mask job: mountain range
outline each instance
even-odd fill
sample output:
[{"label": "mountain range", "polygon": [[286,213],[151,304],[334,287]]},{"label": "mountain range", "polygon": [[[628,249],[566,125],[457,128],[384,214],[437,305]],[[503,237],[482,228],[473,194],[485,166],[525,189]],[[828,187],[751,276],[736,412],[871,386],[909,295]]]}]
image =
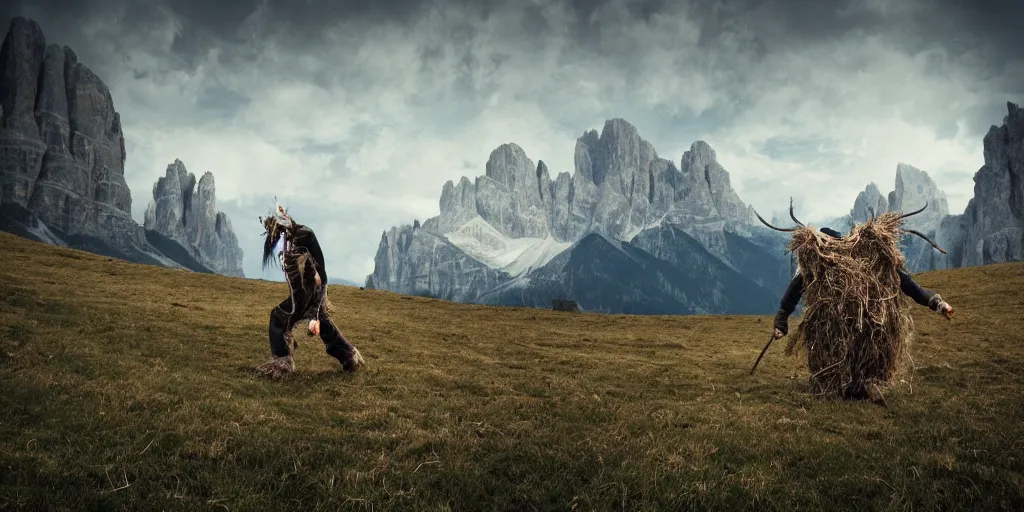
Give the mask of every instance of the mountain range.
[{"label": "mountain range", "polygon": [[146,212],[145,226],[141,226],[131,218],[132,196],[124,177],[125,149],[120,117],[116,111],[107,86],[87,67],[80,62],[72,49],[47,43],[39,24],[24,18],[13,18],[0,50],[0,199],[0,229],[43,242],[70,247],[129,261],[241,277],[242,252],[227,216],[217,210],[213,175],[207,171],[198,181],[177,159],[153,187],[153,200]]},{"label": "mountain range", "polygon": [[[576,141],[574,173],[561,172],[553,180],[543,160],[534,164],[518,144],[504,144],[492,151],[483,176],[446,182],[440,193],[440,215],[413,224],[393,227],[382,234],[373,271],[366,279],[367,287],[465,302],[549,308],[554,299],[573,299],[585,310],[615,313],[668,314],[718,313],[755,314],[773,313],[794,269],[785,251],[786,235],[764,228],[731,186],[728,174],[707,142],[695,141],[677,163],[664,158],[624,119],[610,119],[600,132],[587,131]],[[985,165],[976,173],[974,195],[963,214],[950,215],[946,197],[926,172],[904,163],[897,164],[894,189],[885,196],[873,182],[858,195],[849,213],[827,221],[842,230],[885,211],[909,211],[928,205],[926,210],[906,223],[936,241],[948,252],[944,255],[920,238],[908,234],[902,244],[911,272],[1022,260],[1024,238],[1024,111],[1010,102],[1002,126],[993,126],[983,140]]]},{"label": "mountain range", "polygon": [[[677,160],[665,158],[624,119],[610,119],[598,130],[587,131],[576,141],[573,171],[552,175],[544,161],[532,161],[521,147],[511,142],[492,150],[483,175],[442,184],[438,216],[383,231],[366,287],[464,302],[549,308],[552,299],[573,299],[589,311],[648,314],[772,313],[793,272],[784,234],[763,227],[731,186],[730,177],[710,145],[698,140]],[[217,209],[214,175],[207,171],[197,178],[177,159],[156,180],[142,226],[131,218],[132,194],[124,179],[125,149],[120,116],[116,111],[108,88],[69,48],[48,44],[37,22],[14,18],[0,52],[0,228],[32,239],[142,263],[241,277],[243,254],[228,217]],[[1024,243],[1024,111],[1010,102],[1002,126],[992,126],[983,141],[984,165],[975,175],[974,195],[963,213],[950,215],[944,194],[924,171],[898,163],[893,190],[884,195],[876,183],[868,184],[847,214],[827,221],[840,229],[884,211],[930,207],[908,223],[947,249],[945,256],[915,236],[903,240],[909,268],[914,272],[1022,260]]]},{"label": "mountain range", "polygon": [[594,130],[584,133],[576,143],[574,173],[562,172],[553,179],[543,161],[534,164],[517,144],[504,144],[491,152],[484,176],[442,185],[439,216],[383,232],[373,272],[366,280],[369,287],[459,301],[522,306],[550,305],[553,298],[571,298],[590,311],[677,314],[733,312],[755,314],[770,310],[788,282],[788,260],[782,255],[786,238],[756,223],[753,209],[740,200],[713,149],[703,141],[694,142],[677,163],[661,157],[627,120],[607,120],[600,134]]}]

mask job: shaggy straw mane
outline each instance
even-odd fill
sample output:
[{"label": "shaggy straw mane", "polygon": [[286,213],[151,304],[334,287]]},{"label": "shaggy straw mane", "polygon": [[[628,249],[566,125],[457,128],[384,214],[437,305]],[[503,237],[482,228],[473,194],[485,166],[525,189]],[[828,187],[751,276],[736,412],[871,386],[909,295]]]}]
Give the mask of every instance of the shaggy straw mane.
[{"label": "shaggy straw mane", "polygon": [[790,339],[786,354],[791,355],[803,348],[807,348],[811,393],[824,398],[869,398],[881,400],[881,391],[905,370],[909,357],[907,349],[914,328],[906,299],[901,292],[898,270],[904,266],[905,258],[898,246],[903,222],[898,213],[890,212],[878,216],[854,228],[849,235],[839,239],[826,235],[811,227],[800,227],[794,231],[789,247],[796,255],[804,281],[805,310],[795,336]]}]

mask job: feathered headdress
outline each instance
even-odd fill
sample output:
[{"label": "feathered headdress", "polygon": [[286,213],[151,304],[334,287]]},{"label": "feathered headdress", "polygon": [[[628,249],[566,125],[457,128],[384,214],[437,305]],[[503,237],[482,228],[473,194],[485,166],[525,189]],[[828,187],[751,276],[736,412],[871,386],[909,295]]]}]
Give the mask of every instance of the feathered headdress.
[{"label": "feathered headdress", "polygon": [[[264,243],[262,259],[262,265],[265,270],[274,260],[274,250],[278,243],[287,232],[294,227],[295,224],[292,218],[288,215],[287,210],[277,202],[277,198],[275,196],[275,206],[267,217],[258,217],[265,230],[263,234],[265,238]],[[288,237],[284,237],[286,244]]]}]

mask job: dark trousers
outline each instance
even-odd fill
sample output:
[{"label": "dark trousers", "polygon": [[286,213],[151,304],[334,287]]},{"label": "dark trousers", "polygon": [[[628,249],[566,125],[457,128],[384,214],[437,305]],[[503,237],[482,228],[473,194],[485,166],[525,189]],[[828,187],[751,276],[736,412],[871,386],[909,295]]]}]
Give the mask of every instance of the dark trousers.
[{"label": "dark trousers", "polygon": [[345,369],[349,370],[353,363],[354,347],[342,334],[325,309],[325,286],[316,286],[313,272],[307,272],[305,276],[300,276],[298,272],[285,272],[289,277],[291,296],[283,301],[271,311],[269,326],[269,338],[271,353],[277,357],[290,356],[296,347],[291,333],[297,323],[304,320],[313,319],[320,321],[320,337],[324,344],[326,352],[339,360]]}]

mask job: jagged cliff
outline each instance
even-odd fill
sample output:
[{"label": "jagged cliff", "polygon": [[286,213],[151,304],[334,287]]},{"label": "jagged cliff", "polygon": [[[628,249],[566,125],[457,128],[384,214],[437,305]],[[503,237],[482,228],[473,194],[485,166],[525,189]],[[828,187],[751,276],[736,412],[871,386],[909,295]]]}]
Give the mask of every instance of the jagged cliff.
[{"label": "jagged cliff", "polygon": [[[939,232],[942,221],[950,214],[946,195],[925,172],[912,166],[900,163],[897,167],[895,189],[888,194],[888,210],[893,211],[911,212],[919,209],[927,203],[927,208],[920,213],[906,219],[906,227],[922,232],[933,240],[939,239]],[[907,259],[908,269],[913,273],[945,267],[948,256],[940,253],[924,240],[916,236],[905,236],[903,242],[903,251]]]},{"label": "jagged cliff", "polygon": [[[483,176],[443,184],[439,216],[384,232],[368,285],[403,293],[425,294],[460,301],[542,306],[555,295],[575,297],[592,310],[627,312],[735,312],[763,308],[784,289],[792,269],[783,253],[785,237],[751,222],[752,210],[739,199],[710,145],[695,141],[677,164],[659,156],[651,144],[641,138],[633,126],[619,118],[607,121],[601,133],[588,131],[576,141],[574,172],[560,172],[554,179],[542,160],[534,164],[519,145],[505,144],[492,151]],[[912,211],[928,203],[926,211],[908,219],[907,225],[929,236],[950,252],[944,256],[922,239],[907,235],[903,247],[911,272],[1020,259],[1024,248],[1024,188],[1020,170],[1024,168],[1024,114],[1011,103],[1003,127],[992,127],[984,142],[985,164],[975,176],[975,195],[963,215],[949,215],[947,198],[926,172],[904,163],[897,164],[894,189],[886,195],[872,182],[859,194],[848,214],[832,220],[841,231],[884,211]],[[761,298],[747,303],[740,295]]]},{"label": "jagged cliff", "polygon": [[984,139],[984,164],[975,174],[974,196],[970,201],[962,216],[945,221],[946,237],[955,239],[962,236],[962,245],[955,246],[951,252],[952,265],[959,267],[1013,261],[1021,261],[1024,257],[1024,111],[1017,104],[1007,103],[1008,112],[1001,126],[992,126]]},{"label": "jagged cliff", "polygon": [[486,173],[472,181],[464,176],[457,184],[450,181],[443,184],[440,201],[440,216],[424,221],[424,227],[435,233],[446,235],[478,216],[504,236],[512,238],[551,238],[559,242],[573,242],[592,232],[627,241],[644,229],[665,220],[718,230],[727,224],[747,228],[753,217],[752,210],[740,200],[731,187],[728,172],[717,163],[715,152],[703,141],[696,141],[683,156],[678,167],[671,161],[659,157],[651,144],[640,137],[635,127],[620,118],[606,121],[600,136],[596,130],[587,131],[575,144],[575,173],[561,172],[552,180],[544,161],[533,162],[517,144],[505,144],[492,151],[486,166]]},{"label": "jagged cliff", "polygon": [[[592,309],[614,311],[643,309],[643,305],[629,298],[631,282],[624,276],[642,274],[641,268],[655,268],[632,257],[642,252],[666,265],[692,265],[686,272],[659,273],[668,281],[651,283],[650,293],[667,294],[656,301],[677,312],[747,311],[750,304],[736,294],[765,297],[785,284],[779,255],[772,255],[764,242],[775,239],[752,224],[753,210],[739,199],[712,148],[703,141],[694,142],[677,164],[659,157],[653,146],[640,137],[635,127],[621,119],[607,120],[600,134],[593,130],[584,133],[576,142],[574,173],[560,172],[553,180],[543,160],[535,164],[517,144],[503,144],[490,153],[484,175],[442,185],[439,215],[413,225],[393,228],[382,235],[373,273],[366,279],[370,286],[402,293],[425,294],[452,300],[528,304],[544,304],[550,294],[565,293],[590,297]],[[719,265],[729,268],[738,279],[727,288],[686,277],[712,271]],[[585,267],[613,274],[570,283]],[[600,237],[580,246],[580,241],[591,234]],[[616,297],[610,302],[597,299],[603,293]],[[684,244],[676,230],[695,244]],[[765,262],[774,269],[763,274]],[[770,309],[763,300],[758,307]]]},{"label": "jagged cliff", "polygon": [[131,217],[132,196],[124,177],[125,149],[120,119],[106,85],[76,57],[70,48],[48,44],[37,22],[21,18],[13,18],[0,50],[0,228],[47,243],[66,246],[136,262],[209,272],[174,242],[147,233]]},{"label": "jagged cliff", "polygon": [[1008,112],[1001,126],[992,126],[983,141],[984,164],[975,174],[974,195],[963,213],[950,215],[946,196],[924,171],[902,163],[897,166],[895,189],[885,198],[873,182],[858,197],[845,221],[863,222],[868,217],[868,206],[874,207],[875,212],[900,210],[906,212],[918,209],[927,201],[928,207],[924,212],[907,219],[907,226],[925,233],[948,252],[947,256],[937,252],[926,242],[910,235],[903,241],[909,269],[914,272],[1024,260],[1024,111],[1015,104],[1007,103]]},{"label": "jagged cliff", "polygon": [[84,235],[94,237],[118,249],[130,251],[145,245],[144,231],[131,218],[131,195],[124,179],[124,141],[120,121],[107,88],[89,69],[80,63],[71,48],[48,45],[38,23],[21,18],[14,18],[0,51],[0,104],[2,108],[2,126],[0,130],[0,167],[2,171],[0,202],[20,206],[48,227],[69,235]]},{"label": "jagged cliff", "polygon": [[[899,163],[896,168],[895,187],[887,196],[882,195],[876,183],[870,183],[857,197],[853,206],[848,215],[839,220],[843,225],[836,228],[846,231],[850,226],[850,222],[860,223],[866,221],[873,213],[877,215],[887,211],[899,211],[908,212],[920,209],[927,204],[927,208],[922,212],[906,219],[906,226],[921,232],[938,242],[940,238],[940,226],[949,213],[947,197],[925,171],[904,163]],[[925,241],[915,236],[906,236],[903,241],[903,251],[907,259],[907,267],[913,273],[940,268],[947,266],[947,257],[937,251]]]},{"label": "jagged cliff", "polygon": [[416,221],[412,226],[394,227],[383,234],[375,258],[375,272],[367,278],[366,285],[372,288],[396,291],[407,294],[433,296],[461,302],[470,302],[483,290],[489,289],[508,279],[509,275],[475,259],[443,237],[426,230]]},{"label": "jagged cliff", "polygon": [[216,209],[216,194],[214,178],[212,172],[205,172],[197,182],[195,174],[189,172],[181,161],[177,159],[166,167],[165,176],[158,178],[153,188],[153,201],[149,203],[145,214],[144,227],[179,243],[199,262],[217,273],[228,276],[243,277],[242,265],[243,253],[228,217]]}]

